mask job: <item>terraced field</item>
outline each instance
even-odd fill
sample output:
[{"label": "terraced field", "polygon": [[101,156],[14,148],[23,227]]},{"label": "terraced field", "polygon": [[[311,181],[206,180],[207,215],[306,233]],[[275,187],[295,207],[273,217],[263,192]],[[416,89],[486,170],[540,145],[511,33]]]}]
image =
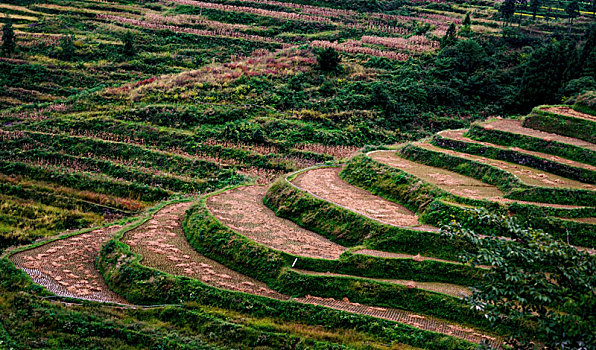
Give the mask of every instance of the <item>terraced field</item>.
[{"label": "terraced field", "polygon": [[413,143],[417,146],[431,151],[443,153],[456,157],[468,159],[495,167],[506,171],[513,174],[517,177],[524,183],[531,186],[562,188],[584,189],[592,191],[596,190],[596,186],[568,179],[563,177],[540,171],[530,167],[514,164],[507,162],[468,154],[451,150],[442,149],[427,143]]},{"label": "terraced field", "polygon": [[[150,289],[166,277],[175,292],[196,284],[196,288],[213,288],[200,293],[182,293],[188,298],[221,290],[263,297],[281,302],[320,306],[340,311],[392,321],[474,342],[487,341],[495,347],[502,343],[502,335],[484,328],[481,318],[468,313],[465,326],[458,322],[459,317],[442,310],[456,307],[458,298],[470,295],[470,286],[487,265],[475,270],[441,257],[440,249],[462,249],[448,246],[435,232],[443,214],[452,221],[450,212],[433,212],[434,205],[453,206],[464,211],[483,205],[491,211],[496,207],[483,203],[496,203],[500,206],[523,205],[546,210],[582,210],[583,216],[558,219],[581,228],[573,234],[584,234],[583,242],[594,242],[588,231],[594,224],[593,207],[522,201],[505,198],[520,185],[552,190],[593,191],[595,186],[533,168],[532,164],[522,165],[442,147],[426,142],[418,142],[394,150],[376,151],[354,157],[343,167],[323,167],[304,170],[287,178],[283,177],[271,186],[239,186],[206,196],[198,202],[185,201],[167,205],[141,224],[132,224],[121,236],[113,235],[123,227],[113,226],[67,237],[12,255],[10,260],[56,295],[108,302],[127,303],[126,296],[142,301],[132,285],[114,276],[134,271],[140,277],[144,268],[153,268],[147,279],[138,282]],[[398,182],[405,184],[405,191],[389,195],[375,178],[388,171],[410,174]],[[497,169],[519,181],[508,187],[482,173],[470,172],[460,165],[452,170],[446,168],[459,162],[481,169]],[[419,246],[422,252],[426,245],[434,247],[427,254],[405,253],[388,243],[400,234],[413,235],[410,244]],[[130,252],[122,251],[114,264],[109,262],[109,251],[120,248],[111,242],[101,251],[99,263],[105,271],[103,276],[97,270],[94,263],[102,245],[112,236],[130,248]],[[440,133],[438,137],[514,152],[518,149],[467,139],[462,131]],[[348,227],[366,227],[367,234],[352,238],[339,227]],[[397,299],[381,298],[384,289],[402,295]],[[519,150],[520,154],[546,158],[546,153]],[[561,164],[589,170],[576,160]],[[445,160],[441,167],[430,166],[435,156]],[[365,182],[358,181],[361,174],[374,174]],[[108,288],[102,276],[108,277],[108,282],[122,297]],[[131,258],[127,254],[141,256],[140,266]],[[370,173],[366,164],[373,164],[377,169]],[[159,301],[153,295],[146,302]],[[418,297],[425,301],[420,306],[416,301]],[[353,242],[348,247],[338,242]],[[559,158],[551,157],[549,161],[555,163]],[[473,219],[465,225],[475,225]],[[296,208],[282,208],[285,204]]]},{"label": "terraced field", "polygon": [[[592,151],[596,151],[596,145],[576,138],[564,136],[561,135],[524,127],[520,121],[516,120],[500,119],[480,124],[480,127],[486,130],[492,130],[501,131],[507,133],[513,133],[549,142],[556,142],[575,146],[587,149]],[[590,161],[587,158],[586,161]]]},{"label": "terraced field", "polygon": [[258,242],[287,253],[316,258],[331,259],[337,259],[347,249],[314,233],[301,228],[293,223],[276,217],[274,213],[262,203],[262,199],[267,189],[264,187],[252,186],[250,187],[242,187],[209,197],[206,205],[216,218],[230,228]]},{"label": "terraced field", "polygon": [[291,182],[300,188],[309,192],[318,197],[374,219],[384,223],[396,226],[420,229],[421,230],[438,230],[431,226],[421,224],[416,214],[403,206],[393,202],[388,201],[381,197],[375,196],[366,191],[350,185],[342,180],[338,175],[341,168],[322,168],[313,170],[305,171],[299,175]]},{"label": "terraced field", "polygon": [[41,285],[54,294],[67,297],[105,302],[120,303],[126,303],[125,299],[112,292],[95,266],[95,261],[101,247],[106,242],[112,237],[114,233],[123,227],[114,225],[108,227],[95,230],[61,239],[30,249],[15,254],[10,257],[11,261],[30,275],[34,282]]},{"label": "terraced field", "polygon": [[[556,167],[557,163],[568,165],[575,168],[579,168],[588,170],[591,172],[596,172],[596,166],[568,159],[558,156],[546,153],[527,150],[517,147],[510,147],[492,143],[479,141],[465,136],[467,129],[461,129],[459,130],[448,130],[442,131],[436,134],[442,139],[458,141],[469,144],[485,146],[489,148],[495,148],[501,150],[509,150],[518,154],[532,156],[539,159],[551,161]],[[528,163],[530,161],[518,156],[519,162]],[[448,146],[441,142],[441,146],[448,148]],[[548,167],[548,163],[545,163],[544,167]],[[434,140],[435,144],[441,141]],[[548,168],[554,170],[553,166]],[[486,151],[482,153],[490,153]]]}]

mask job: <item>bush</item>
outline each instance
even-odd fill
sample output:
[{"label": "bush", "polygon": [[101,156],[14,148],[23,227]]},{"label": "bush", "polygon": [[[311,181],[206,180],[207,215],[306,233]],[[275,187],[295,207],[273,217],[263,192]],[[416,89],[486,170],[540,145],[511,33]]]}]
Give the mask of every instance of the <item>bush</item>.
[{"label": "bush", "polygon": [[341,61],[339,54],[336,50],[330,47],[325,49],[319,50],[317,53],[317,60],[319,69],[325,72],[333,72],[338,70],[340,66],[339,65]]}]

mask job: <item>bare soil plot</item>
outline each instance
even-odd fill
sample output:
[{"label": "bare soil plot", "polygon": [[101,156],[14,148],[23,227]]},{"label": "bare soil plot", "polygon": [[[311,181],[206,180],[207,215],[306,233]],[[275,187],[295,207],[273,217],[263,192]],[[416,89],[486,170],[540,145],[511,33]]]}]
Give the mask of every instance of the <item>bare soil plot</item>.
[{"label": "bare soil plot", "polygon": [[416,214],[403,206],[372,194],[369,192],[349,184],[342,180],[338,174],[341,168],[320,168],[307,171],[300,174],[291,182],[296,186],[317,196],[324,200],[335,204],[383,223],[395,226],[412,228],[417,228],[423,230],[439,230],[434,227],[421,224]]},{"label": "bare soil plot", "polygon": [[589,142],[578,139],[541,131],[524,127],[521,125],[521,121],[517,120],[503,119],[496,120],[481,124],[484,129],[491,130],[495,130],[513,133],[533,137],[542,139],[546,141],[554,141],[582,147],[596,152],[596,145]]},{"label": "bare soil plot", "polygon": [[337,259],[347,249],[317,234],[302,228],[288,220],[277,217],[274,212],[263,204],[263,198],[267,188],[260,186],[246,186],[226,191],[222,193],[208,198],[207,207],[212,214],[225,225],[235,231],[255,241],[277,250],[296,255],[316,258],[331,259]]},{"label": "bare soil plot", "polygon": [[95,266],[95,261],[101,246],[109,240],[113,234],[119,230],[122,226],[110,226],[85,233],[54,241],[38,247],[15,254],[9,258],[16,266],[30,275],[34,282],[43,286],[56,295],[103,302],[127,303],[125,299],[112,292]]},{"label": "bare soil plot", "polygon": [[394,284],[402,285],[412,289],[416,288],[445,294],[460,298],[466,296],[471,295],[471,290],[469,287],[449,283],[427,282],[417,282],[410,280],[386,279],[362,277],[333,273],[330,272],[324,273],[295,269],[300,273],[319,276],[327,276],[346,277],[359,278]]},{"label": "bare soil plot", "polygon": [[528,185],[543,187],[566,188],[596,190],[596,186],[569,179],[529,167],[503,161],[469,154],[442,148],[426,143],[415,143],[416,146],[433,151],[448,154],[453,156],[467,159],[499,168],[515,175],[524,183]]},{"label": "bare soil plot", "polygon": [[278,299],[288,299],[290,298],[274,291],[263,283],[236,272],[221,264],[205,257],[198,253],[187,241],[181,226],[181,222],[184,217],[186,210],[193,204],[188,202],[170,205],[156,213],[151,220],[136,228],[125,233],[122,241],[130,246],[132,251],[143,256],[142,264],[168,273],[197,279],[215,287],[230,290],[271,297]]},{"label": "bare soil plot", "polygon": [[550,107],[539,108],[543,111],[561,115],[568,116],[576,118],[583,119],[591,121],[596,122],[596,116],[591,115],[577,111],[569,107],[559,106],[548,106]]},{"label": "bare soil plot", "polygon": [[433,167],[411,161],[403,158],[396,154],[394,149],[389,151],[379,151],[371,152],[367,155],[377,161],[398,169],[415,176],[444,190],[454,195],[479,200],[485,200],[502,203],[520,203],[538,206],[544,206],[560,208],[580,208],[580,206],[541,203],[511,200],[503,197],[504,193],[495,186],[487,184],[473,178],[462,175],[445,169]]},{"label": "bare soil plot", "polygon": [[567,165],[594,171],[596,171],[596,166],[591,165],[571,160],[550,154],[526,150],[516,147],[510,147],[484,142],[475,140],[468,138],[462,135],[468,130],[461,129],[459,130],[447,130],[437,133],[441,136],[449,139],[491,147],[507,150],[517,151],[516,152],[530,155]]}]

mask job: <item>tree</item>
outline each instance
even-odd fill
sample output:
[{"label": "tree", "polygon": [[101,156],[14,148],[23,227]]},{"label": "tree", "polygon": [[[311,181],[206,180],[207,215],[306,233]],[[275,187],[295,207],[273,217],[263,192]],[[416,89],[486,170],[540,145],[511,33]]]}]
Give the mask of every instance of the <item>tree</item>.
[{"label": "tree", "polygon": [[577,1],[578,0],[574,0],[574,1],[569,2],[565,9],[570,21],[570,24],[573,24],[573,20],[578,17],[580,13],[579,10],[579,5]]},{"label": "tree", "polygon": [[537,13],[541,5],[541,0],[530,0],[530,8],[532,12],[532,19],[535,21]]},{"label": "tree", "polygon": [[457,40],[457,31],[456,27],[454,23],[451,23],[447,30],[445,35],[444,36],[441,40],[441,47],[444,48],[453,45]]},{"label": "tree", "polygon": [[519,6],[521,9],[519,12],[518,25],[521,25],[523,17],[523,9],[524,11],[528,3],[528,0],[516,0],[516,2]]},{"label": "tree", "polygon": [[469,11],[466,15],[465,19],[462,21],[462,25],[465,26],[469,26],[467,27],[471,26],[471,19]]},{"label": "tree", "polygon": [[10,20],[3,26],[2,35],[2,52],[7,55],[14,53],[16,46],[16,39],[11,21]]},{"label": "tree", "polygon": [[517,0],[505,0],[503,4],[500,8],[501,19],[507,23],[510,23],[512,20],[515,13],[515,1]]},{"label": "tree", "polygon": [[529,347],[534,339],[545,343],[546,348],[559,349],[588,349],[596,343],[596,299],[594,292],[596,285],[596,260],[586,253],[582,252],[542,231],[523,227],[510,217],[490,215],[483,211],[480,216],[486,225],[503,225],[513,240],[507,240],[493,236],[482,236],[455,223],[445,228],[442,234],[455,239],[463,239],[473,248],[462,257],[462,261],[474,265],[487,265],[492,266],[478,282],[471,296],[465,299],[472,307],[485,313],[487,318],[494,324],[510,324],[514,332],[508,341],[517,348]]},{"label": "tree", "polygon": [[320,70],[327,72],[331,72],[339,70],[339,65],[341,61],[339,54],[335,49],[330,47],[325,49],[319,50],[317,53],[317,60]]},{"label": "tree", "polygon": [[471,23],[470,13],[467,13],[466,16],[462,22],[462,26],[459,31],[459,35],[464,37],[468,37],[472,34]]},{"label": "tree", "polygon": [[65,35],[63,36],[62,36],[59,42],[58,55],[59,58],[66,61],[69,61],[73,59],[75,54],[74,37],[71,35]]},{"label": "tree", "polygon": [[136,53],[136,49],[134,43],[134,35],[129,31],[128,31],[123,35],[122,40],[124,45],[122,51],[124,55],[129,56],[134,56]]}]

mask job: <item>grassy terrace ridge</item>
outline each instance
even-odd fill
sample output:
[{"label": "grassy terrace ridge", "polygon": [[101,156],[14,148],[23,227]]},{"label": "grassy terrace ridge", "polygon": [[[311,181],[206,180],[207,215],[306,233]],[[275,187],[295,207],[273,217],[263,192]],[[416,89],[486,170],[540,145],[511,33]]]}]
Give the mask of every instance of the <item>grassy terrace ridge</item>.
[{"label": "grassy terrace ridge", "polygon": [[[576,246],[596,254],[596,175],[594,125],[596,110],[596,27],[593,3],[584,0],[496,1],[482,0],[2,0],[0,6],[0,349],[174,349],[474,349],[482,341],[499,348],[507,337],[527,332],[531,341],[557,342],[553,329],[565,329],[565,336],[584,328],[583,312],[574,313],[574,296],[535,304],[559,310],[559,300],[566,300],[563,318],[581,316],[563,327],[542,329],[534,314],[521,322],[488,315],[492,302],[475,304],[475,290],[518,287],[507,278],[492,279],[503,265],[481,258],[500,253],[499,245],[530,252],[534,241],[549,248],[534,252],[541,262],[516,271],[571,266]],[[525,296],[552,280],[547,277],[514,294],[523,305]],[[388,166],[399,145],[430,140],[401,148],[400,161],[410,169]],[[527,114],[500,132],[496,126]],[[448,129],[463,131],[459,134],[436,134]],[[592,284],[591,275],[576,287]],[[482,239],[465,236],[473,229]],[[520,253],[518,263],[529,257]]]},{"label": "grassy terrace ridge", "polygon": [[[191,212],[190,216],[187,216],[185,227],[190,244],[198,248],[199,253],[207,252],[214,254],[216,250],[219,254],[212,255],[212,258],[220,260],[225,257],[234,256],[233,249],[241,247],[237,244],[243,244],[242,250],[250,256],[257,257],[261,257],[259,262],[249,259],[233,259],[226,262],[226,266],[232,266],[240,272],[244,273],[263,280],[268,281],[274,285],[276,289],[280,289],[284,292],[288,292],[294,295],[301,296],[305,296],[305,290],[303,287],[305,283],[310,286],[306,289],[309,294],[325,293],[321,296],[328,297],[338,297],[340,294],[348,296],[351,300],[364,302],[366,300],[374,304],[376,299],[376,293],[382,293],[383,288],[389,288],[394,293],[398,290],[405,292],[404,297],[409,301],[408,293],[413,292],[403,287],[396,289],[396,286],[391,286],[387,284],[370,280],[358,279],[360,284],[366,284],[368,289],[372,288],[377,290],[368,292],[361,296],[351,293],[349,289],[354,288],[349,281],[353,279],[349,277],[344,277],[337,279],[330,276],[312,276],[301,274],[297,274],[282,268],[284,264],[282,261],[274,262],[280,258],[279,253],[269,254],[267,260],[262,260],[265,255],[255,255],[250,252],[256,249],[261,249],[249,241],[235,234],[225,239],[229,240],[219,249],[213,250],[214,246],[207,242],[216,239],[217,235],[212,238],[210,236],[216,233],[213,228],[206,231],[199,229],[197,232],[195,225],[205,226],[204,220],[198,221],[192,217],[200,212],[195,209],[194,214]],[[230,292],[223,291],[215,292],[219,289],[214,289],[211,293],[208,286],[200,282],[193,280],[176,278],[177,282],[169,287],[166,294],[161,295],[166,298],[172,293],[177,293],[174,289],[181,288],[188,288],[195,289],[200,287],[204,292],[197,294],[193,293],[186,295],[185,299],[192,299],[196,296],[200,295],[204,302],[206,298],[212,298],[217,297],[212,293],[219,294],[221,298]],[[135,291],[135,289],[129,289],[129,286],[134,286],[137,282],[130,281],[132,285],[128,284],[118,285],[117,290],[131,300],[130,297],[134,300],[142,299],[140,300],[154,300],[160,302],[155,297],[151,297],[146,293],[139,294],[140,291]],[[111,242],[105,247],[100,260],[100,267],[105,268],[106,266],[104,261],[106,252],[116,249],[115,242]],[[116,270],[111,270],[106,277],[104,269],[104,275],[110,284],[113,278],[117,283],[121,283],[124,276],[110,275]],[[437,308],[440,308],[438,303],[435,309],[431,314],[438,313],[449,319],[456,316],[447,312],[439,312]],[[232,296],[236,295],[236,298],[247,298],[253,302],[264,299],[256,299],[245,294],[231,293]],[[265,266],[278,266],[269,272],[263,274],[258,272]],[[429,299],[425,302],[431,302],[433,293],[418,291],[419,297],[426,293],[429,295],[422,299]],[[464,319],[458,318],[461,322],[466,323],[476,324],[475,317],[468,319]],[[157,271],[153,270],[153,279],[157,283],[164,278],[157,274],[156,276]],[[316,303],[317,298],[313,299],[307,295],[305,299],[309,301],[301,301],[296,299],[302,303]],[[132,260],[126,259],[128,262],[125,264],[136,264],[139,258],[137,254],[137,258]],[[441,303],[449,303],[449,298],[445,300],[446,296],[442,296]],[[329,283],[334,284],[337,288],[325,288]],[[211,250],[204,250],[205,243],[209,246]],[[141,272],[136,268],[129,270],[130,272],[137,270],[137,273]],[[231,249],[226,254],[222,249]],[[215,230],[226,230],[223,226]],[[192,238],[202,236],[202,240]],[[375,303],[385,304],[379,300]],[[220,235],[219,241],[225,237]],[[464,312],[465,314],[469,313],[461,310],[458,313]],[[128,273],[123,270],[119,273]],[[330,292],[335,289],[338,292]],[[271,299],[267,303],[274,302]],[[454,303],[451,308],[456,307]],[[392,306],[390,303],[385,306]],[[193,225],[190,229],[188,225]],[[121,246],[125,247],[121,242]],[[289,262],[284,263],[289,265]],[[194,222],[190,224],[187,222]],[[135,294],[128,294],[131,292]],[[148,268],[142,268],[146,270]],[[278,282],[272,282],[276,280]],[[306,312],[307,307],[305,306]],[[165,278],[170,278],[166,276]]]},{"label": "grassy terrace ridge", "polygon": [[431,166],[447,169],[482,181],[497,186],[504,194],[504,198],[523,200],[531,202],[560,204],[596,207],[596,187],[550,174],[541,173],[531,168],[516,165],[501,161],[495,161],[481,157],[444,149],[422,142],[407,145],[400,149],[400,155],[407,159]]},{"label": "grassy terrace ridge", "polygon": [[[269,218],[287,226],[277,226],[280,230],[277,234],[281,237],[282,231],[293,231],[291,236],[298,235],[308,235],[312,237],[308,243],[312,246],[319,245],[336,249],[340,259],[330,259],[327,254],[316,254],[316,250],[312,249],[301,254],[299,250],[286,248],[288,244],[274,248],[276,242],[267,240],[265,236],[256,236],[251,231],[245,230],[246,234],[251,234],[250,238],[237,233],[241,229],[240,222],[242,218],[238,213],[232,214],[239,218],[234,220],[225,219],[230,224],[234,224],[235,230],[233,231],[222,223],[222,216],[218,214],[219,218],[215,217],[213,213],[213,203],[210,207],[206,206],[208,200],[222,194],[217,194],[207,198],[198,212],[197,218],[202,218],[215,227],[219,227],[233,236],[238,236],[268,251],[280,252],[287,263],[292,263],[297,268],[322,272],[333,271],[366,277],[384,278],[390,275],[399,275],[406,279],[414,279],[421,281],[453,282],[469,286],[481,271],[477,269],[447,261],[428,259],[421,261],[415,261],[412,255],[400,258],[382,258],[358,254],[353,254],[343,246],[336,245],[330,245],[314,233],[304,230],[296,230],[292,223],[284,219],[278,218],[271,212]],[[219,256],[207,246],[203,249],[194,246],[202,253],[217,260]],[[254,197],[250,196],[249,201],[262,200],[260,196]],[[269,211],[263,204],[255,203],[264,207],[257,210]],[[252,209],[253,216],[245,219],[254,219],[256,209]],[[206,224],[199,225],[196,218],[197,226],[203,230]],[[296,239],[293,244],[300,244],[302,240]],[[227,257],[228,252],[224,251],[219,253]],[[228,258],[228,262],[232,263],[234,259]],[[442,273],[432,273],[433,269]],[[256,221],[249,223],[254,226]],[[287,238],[289,244],[291,238]],[[249,269],[248,273],[254,273]]]},{"label": "grassy terrace ridge", "polygon": [[581,139],[591,143],[596,143],[596,116],[576,111],[568,106],[538,106],[533,109],[531,113],[523,119],[522,124],[525,127],[575,138]]},{"label": "grassy terrace ridge", "polygon": [[472,125],[466,136],[479,141],[494,143],[500,145],[525,149],[532,151],[542,152],[566,158],[580,162],[584,162],[590,165],[596,165],[596,145],[582,140],[561,136],[523,127],[520,121],[516,120],[496,120]]},{"label": "grassy terrace ridge", "polygon": [[529,151],[514,147],[508,147],[475,140],[463,136],[467,129],[462,129],[458,130],[445,130],[434,135],[430,141],[430,143],[436,146],[461,152],[509,162],[531,167],[582,182],[589,184],[596,184],[596,167],[586,164],[551,155],[545,153]]},{"label": "grassy terrace ridge", "polygon": [[[340,174],[342,178],[353,185],[363,188],[373,193],[406,206],[418,213],[422,213],[421,219],[425,222],[439,226],[447,224],[453,220],[459,221],[466,227],[499,236],[507,235],[507,229],[497,222],[493,222],[488,225],[480,219],[481,214],[474,208],[484,208],[492,212],[504,214],[513,212],[519,221],[533,227],[546,229],[555,237],[562,240],[569,240],[571,244],[589,247],[594,247],[594,234],[590,225],[561,220],[555,217],[594,217],[593,210],[584,208],[575,209],[528,205],[514,202],[508,204],[469,198],[467,196],[455,195],[427,181],[423,180],[407,171],[384,164],[365,155],[361,155],[348,162]],[[395,155],[396,151],[385,151]],[[574,227],[579,229],[575,231],[569,230]]]},{"label": "grassy terrace ridge", "polygon": [[463,247],[455,242],[446,242],[441,240],[439,232],[415,230],[404,227],[397,227],[393,225],[388,225],[317,197],[291,184],[292,179],[300,173],[279,180],[270,187],[265,196],[264,203],[274,211],[276,215],[288,219],[305,228],[318,233],[334,241],[347,246],[363,246],[388,252],[403,253],[455,260]]},{"label": "grassy terrace ridge", "polygon": [[[249,296],[243,297],[246,294],[230,293],[226,294],[226,292],[215,288],[210,288],[203,284],[203,288],[207,288],[207,290],[203,290],[203,297],[211,298],[211,302],[206,302],[207,305],[212,304],[216,305],[215,308],[204,305],[200,306],[191,304],[188,304],[180,310],[176,307],[158,307],[154,309],[161,312],[163,316],[165,312],[172,315],[175,314],[187,314],[186,319],[191,319],[214,322],[214,320],[204,316],[200,318],[201,313],[206,311],[216,317],[221,314],[228,315],[233,314],[234,311],[226,311],[222,314],[221,310],[216,308],[224,305],[216,301],[223,296],[234,298],[236,302],[229,303],[225,303],[226,306],[235,305],[237,301],[245,299],[245,301],[240,308],[235,308],[236,310],[241,312],[243,319],[254,317],[257,318],[269,317],[277,317],[274,315],[266,314],[269,310],[270,307],[275,305],[275,303],[267,302],[263,306],[268,305],[268,308],[264,309],[258,307],[260,301],[261,305],[265,299],[254,299]],[[458,341],[459,340],[448,339],[443,335],[440,339],[433,335],[435,333],[432,333],[421,331],[405,326],[404,331],[408,329],[408,333],[414,332],[417,336],[411,337],[398,336],[397,338],[404,340],[404,343],[409,344],[422,346],[428,342],[438,348],[443,348],[443,346],[454,346],[456,343],[458,348],[467,347],[469,343]],[[151,214],[124,229],[122,229],[116,234],[121,236],[129,231],[139,227],[148,220],[151,219]],[[370,335],[367,335],[372,338],[387,336],[385,332],[380,333],[373,328],[365,328],[359,327],[359,329],[353,332],[363,332]],[[91,230],[84,230],[84,231],[72,233],[53,240],[52,241],[56,243],[62,242],[62,240],[75,239],[82,235],[84,235]],[[308,318],[297,318],[293,317],[290,319],[296,322],[303,322],[308,323],[301,326],[302,327],[316,327],[317,323]],[[177,201],[162,204],[157,207],[150,210],[149,213],[154,215],[158,213],[169,205],[170,206],[177,202]],[[238,332],[239,331],[246,335],[254,334],[255,331],[248,327],[237,326],[234,331]],[[342,315],[342,313],[338,311],[334,311],[324,311],[323,314],[328,313],[332,316],[331,318],[327,317],[327,321],[321,321],[324,322],[342,322],[340,321],[331,321],[337,318],[333,315]],[[325,344],[315,340],[314,342],[307,338],[301,340],[307,344],[322,346],[325,348]],[[4,263],[5,260],[2,260],[3,265],[2,272],[5,273],[12,268]],[[11,254],[19,254],[22,252],[29,252],[25,249],[20,249],[12,252]],[[288,316],[283,313],[277,316],[281,320],[285,320]],[[47,244],[47,242],[35,244],[34,247],[40,248]],[[316,315],[320,315],[323,309],[314,309]],[[308,334],[297,332],[296,336],[308,336]],[[354,315],[350,317],[350,322],[353,326],[354,319]],[[392,333],[391,338],[395,341],[396,337],[396,333]],[[274,337],[269,341],[274,342],[278,342],[277,338]],[[309,301],[307,303],[317,302],[317,298]],[[392,327],[399,334],[398,326]],[[168,322],[167,317],[160,320],[163,322]],[[309,306],[304,304],[303,308],[308,310]],[[217,329],[212,324],[211,331]],[[195,343],[192,348],[198,348]],[[174,342],[176,341],[170,338],[170,342]],[[368,320],[365,316],[362,321]],[[252,309],[257,306],[257,311]],[[250,337],[248,341],[249,342],[253,341]],[[117,231],[118,226],[110,226],[115,227]],[[144,311],[140,311],[141,315]],[[147,313],[151,313],[151,311],[147,311]],[[390,324],[395,325],[391,321]],[[213,341],[213,337],[209,340]],[[314,335],[315,339],[318,336]],[[228,344],[229,342],[231,339],[228,339]],[[351,343],[349,339],[348,344]],[[366,323],[362,323],[363,326]],[[245,326],[251,326],[249,324]],[[328,338],[331,335],[327,335]],[[146,344],[145,341],[142,342]]]}]

